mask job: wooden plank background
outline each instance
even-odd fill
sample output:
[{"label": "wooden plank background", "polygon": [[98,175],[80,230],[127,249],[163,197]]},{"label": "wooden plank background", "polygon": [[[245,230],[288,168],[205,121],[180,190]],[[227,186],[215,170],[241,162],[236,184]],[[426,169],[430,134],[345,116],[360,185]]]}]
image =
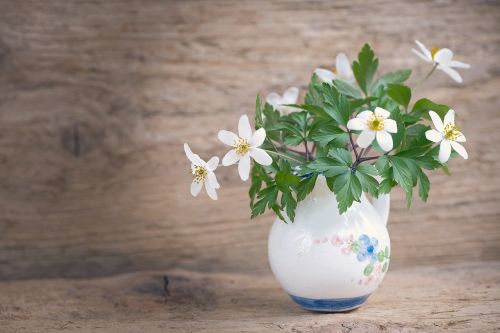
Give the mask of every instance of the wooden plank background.
[{"label": "wooden plank background", "polygon": [[252,113],[256,93],[265,94],[299,84],[303,91],[315,66],[333,64],[336,53],[344,50],[352,59],[365,41],[370,43],[378,54],[383,72],[403,67],[414,68],[413,85],[430,69],[410,52],[415,38],[430,46],[451,47],[459,59],[472,64],[472,70],[462,71],[465,85],[457,85],[441,72],[416,94],[453,105],[459,116],[458,121],[467,138],[468,162],[458,159],[451,165],[452,177],[434,172],[428,204],[417,203],[408,211],[401,191],[394,194],[389,224],[393,247],[393,267],[500,259],[500,166],[499,157],[500,125],[499,98],[500,8],[498,1],[316,1],[76,1],[1,1],[0,6],[0,280],[48,277],[93,277],[138,270],[180,268],[211,272],[268,272],[266,246],[272,215],[250,222],[247,195],[248,184],[239,181],[236,168],[226,168],[217,173],[222,184],[219,201],[214,203],[204,195],[193,200],[189,194],[190,173],[181,145],[187,141],[203,157],[223,156],[225,149],[215,138],[220,128],[235,129],[239,115]]}]

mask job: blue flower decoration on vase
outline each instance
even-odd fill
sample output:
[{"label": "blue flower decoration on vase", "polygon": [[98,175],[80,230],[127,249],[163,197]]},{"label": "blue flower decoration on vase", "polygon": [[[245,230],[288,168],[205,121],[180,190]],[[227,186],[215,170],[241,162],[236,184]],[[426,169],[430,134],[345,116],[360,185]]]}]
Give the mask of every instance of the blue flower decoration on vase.
[{"label": "blue flower decoration on vase", "polygon": [[359,250],[357,254],[357,259],[361,262],[368,259],[373,265],[377,260],[377,254],[378,240],[373,237],[371,238],[364,234],[358,238],[359,244]]}]

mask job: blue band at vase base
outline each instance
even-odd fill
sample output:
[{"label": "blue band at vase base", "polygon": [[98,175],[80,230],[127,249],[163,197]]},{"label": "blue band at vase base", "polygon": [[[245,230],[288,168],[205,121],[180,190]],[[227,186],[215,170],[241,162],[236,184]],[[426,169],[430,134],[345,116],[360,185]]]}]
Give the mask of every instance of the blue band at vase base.
[{"label": "blue band at vase base", "polygon": [[356,308],[365,303],[368,298],[370,294],[367,295],[351,298],[320,299],[312,299],[306,298],[290,295],[293,300],[302,307],[308,310],[322,312],[339,312],[348,311]]}]

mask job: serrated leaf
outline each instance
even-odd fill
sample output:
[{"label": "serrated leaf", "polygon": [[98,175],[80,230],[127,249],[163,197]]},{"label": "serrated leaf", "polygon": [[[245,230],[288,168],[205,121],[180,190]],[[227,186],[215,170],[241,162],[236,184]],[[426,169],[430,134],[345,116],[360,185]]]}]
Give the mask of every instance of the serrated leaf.
[{"label": "serrated leaf", "polygon": [[359,164],[356,168],[357,171],[362,173],[370,175],[375,176],[379,175],[377,168],[375,166],[368,164]]},{"label": "serrated leaf", "polygon": [[350,152],[345,149],[341,148],[333,148],[329,150],[328,155],[329,156],[337,160],[342,164],[348,166],[352,165],[352,157]]},{"label": "serrated leaf", "polygon": [[373,78],[378,67],[378,60],[375,56],[374,52],[368,44],[365,44],[362,49],[358,55],[358,59],[353,62],[352,69],[357,82],[361,89],[367,96],[370,95],[370,88]]},{"label": "serrated leaf", "polygon": [[282,207],[284,207],[287,215],[289,219],[293,222],[295,218],[295,212],[297,204],[297,203],[292,194],[290,191],[286,191],[288,192],[283,192],[281,200]]},{"label": "serrated leaf", "polygon": [[310,193],[311,193],[314,188],[318,174],[313,174],[312,176],[308,178],[302,179],[298,187],[297,188],[297,202],[304,200],[306,196]]},{"label": "serrated leaf", "polygon": [[347,122],[352,111],[348,100],[345,95],[341,94],[336,88],[325,83],[324,86],[324,108],[325,112],[329,114],[337,123],[346,126]]},{"label": "serrated leaf", "polygon": [[408,87],[403,85],[397,84],[388,84],[387,93],[387,95],[393,99],[396,102],[401,105],[405,107],[405,109],[407,108],[409,103],[411,99],[411,89]]},{"label": "serrated leaf", "polygon": [[338,127],[332,124],[325,125],[319,126],[309,133],[308,139],[316,142],[324,146],[331,143],[338,147],[342,147],[346,145],[349,139],[348,135],[345,131]]},{"label": "serrated leaf", "polygon": [[403,69],[393,72],[389,72],[382,75],[377,81],[374,85],[372,89],[374,91],[380,87],[380,86],[385,87],[390,83],[404,83],[410,76],[412,71],[409,69]]},{"label": "serrated leaf", "polygon": [[442,104],[438,104],[426,98],[422,98],[416,102],[415,103],[412,109],[412,113],[415,113],[427,119],[431,119],[430,118],[427,112],[431,110],[434,111],[443,119],[446,113],[449,111],[450,107],[446,105]]},{"label": "serrated leaf", "polygon": [[333,188],[337,198],[339,211],[342,214],[351,206],[354,201],[359,201],[361,196],[362,190],[361,184],[358,178],[351,172],[348,172],[343,174],[336,177],[333,183]]},{"label": "serrated leaf", "polygon": [[361,185],[363,192],[369,193],[375,197],[378,197],[378,195],[379,189],[378,191],[379,184],[377,180],[373,177],[367,174],[360,172],[356,172],[356,176],[358,179]]},{"label": "serrated leaf", "polygon": [[393,155],[390,159],[393,168],[393,172],[394,180],[407,192],[411,191],[413,184],[412,176],[409,169],[407,165],[403,159]]},{"label": "serrated leaf", "polygon": [[360,91],[354,86],[350,83],[346,81],[340,79],[336,79],[333,81],[333,85],[337,88],[338,91],[346,96],[348,96],[356,99],[360,99],[363,97]]},{"label": "serrated leaf", "polygon": [[300,177],[287,172],[286,172],[281,171],[276,174],[275,179],[276,183],[278,187],[282,192],[286,191],[290,187],[295,187],[299,185],[300,183]]}]

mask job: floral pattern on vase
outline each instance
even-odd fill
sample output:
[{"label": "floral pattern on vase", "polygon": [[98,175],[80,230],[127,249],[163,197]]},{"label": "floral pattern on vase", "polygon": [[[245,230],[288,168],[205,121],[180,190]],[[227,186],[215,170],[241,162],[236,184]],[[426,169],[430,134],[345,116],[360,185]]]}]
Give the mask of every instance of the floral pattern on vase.
[{"label": "floral pattern on vase", "polygon": [[317,239],[313,242],[318,245],[329,243],[335,247],[340,249],[343,254],[348,255],[355,255],[357,260],[360,262],[367,262],[367,263],[363,271],[365,278],[358,281],[358,284],[368,284],[380,281],[388,268],[390,257],[388,245],[383,248],[379,248],[379,243],[377,238],[362,234],[356,240],[353,234],[343,235],[334,235],[330,237],[325,237],[321,239]]}]

